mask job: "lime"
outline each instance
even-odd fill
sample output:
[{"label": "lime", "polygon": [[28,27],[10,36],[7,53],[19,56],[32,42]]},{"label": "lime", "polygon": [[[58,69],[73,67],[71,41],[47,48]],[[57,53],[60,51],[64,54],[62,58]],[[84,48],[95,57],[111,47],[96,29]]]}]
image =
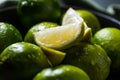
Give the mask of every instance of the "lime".
[{"label": "lime", "polygon": [[86,43],[82,42],[82,43],[77,44],[68,49],[66,49],[66,56],[63,62],[64,64],[68,64],[76,66],[82,69],[88,74],[91,79],[92,80],[106,80],[106,79],[108,76],[110,69],[110,59],[104,49],[98,45],[94,44]]},{"label": "lime", "polygon": [[48,21],[59,22],[59,18],[61,14],[61,11],[60,6],[58,2],[58,0],[19,0],[17,7],[17,11],[20,17],[22,22],[27,29],[28,27],[28,29],[34,25],[42,21]]},{"label": "lime", "polygon": [[2,80],[29,80],[35,76],[35,74],[42,70],[44,68],[49,67],[48,60],[47,58],[41,49],[41,48],[33,44],[25,42],[18,42],[20,43],[15,43],[11,45],[4,49],[5,50],[1,53],[0,57],[1,65],[0,64],[1,69],[0,73],[3,73],[0,76],[2,78],[4,79]]},{"label": "lime", "polygon": [[37,32],[34,33],[36,43],[41,46],[44,46],[55,49],[64,49],[71,46],[75,43],[80,41],[83,37],[84,31],[84,27],[83,23],[84,23],[82,18],[77,15],[75,11],[71,8],[69,9],[68,9],[64,17],[63,16],[63,21],[64,23],[60,26],[54,28],[50,28]]},{"label": "lime", "polygon": [[66,53],[64,53],[64,52],[53,49],[46,47],[42,46],[42,49],[45,54],[46,55],[50,62],[48,62],[52,65],[50,66],[55,66],[60,64],[63,60],[65,57]]},{"label": "lime", "polygon": [[[69,8],[68,12],[67,10],[63,17],[62,21],[62,25],[73,23],[79,22],[78,23],[80,22],[78,21],[84,21],[82,20],[85,19],[80,16],[75,9]],[[83,22],[83,23],[85,27],[84,33],[82,41],[85,41],[83,42],[87,41],[87,42],[91,41],[92,33],[92,29],[89,27],[88,26],[86,23],[87,22]],[[67,14],[67,15],[66,16],[66,14]]]},{"label": "lime", "polygon": [[22,41],[22,36],[20,32],[19,32],[17,28],[16,28],[11,24],[3,22],[0,22],[0,53],[8,46],[13,43]]},{"label": "lime", "polygon": [[34,34],[32,33],[37,32],[44,30],[44,29],[58,26],[58,24],[53,22],[41,22],[37,24],[30,28],[26,34],[24,38],[24,39],[25,42],[29,42],[35,44],[36,44],[35,40],[34,39]]},{"label": "lime", "polygon": [[119,50],[120,44],[120,30],[116,28],[110,27],[106,28],[104,28],[98,31],[94,36],[92,42],[100,45],[105,49],[112,61],[111,66],[111,72],[114,71],[112,72],[120,71],[120,48]]},{"label": "lime", "polygon": [[85,10],[77,9],[76,11],[84,20],[88,26],[88,27],[92,28],[92,30],[93,34],[101,28],[100,26],[101,26],[99,21],[97,17],[91,12],[87,10]]},{"label": "lime", "polygon": [[58,66],[54,68],[50,68],[44,69],[35,76],[33,80],[90,80],[89,76],[81,69],[77,67],[70,65],[62,65]]}]

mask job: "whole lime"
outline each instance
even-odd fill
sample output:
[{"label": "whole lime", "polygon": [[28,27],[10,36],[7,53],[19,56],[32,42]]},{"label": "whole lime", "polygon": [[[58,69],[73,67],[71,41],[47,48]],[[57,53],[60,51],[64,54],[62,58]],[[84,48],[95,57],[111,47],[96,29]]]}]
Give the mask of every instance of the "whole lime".
[{"label": "whole lime", "polygon": [[22,41],[22,36],[20,32],[19,32],[17,28],[16,28],[11,24],[3,22],[0,22],[0,53],[8,46],[11,44],[13,44],[13,43]]},{"label": "whole lime", "polygon": [[4,49],[5,50],[1,53],[0,58],[0,78],[3,78],[3,80],[29,80],[34,77],[36,73],[40,71],[44,68],[49,67],[48,61],[46,56],[44,54],[40,47],[37,46],[33,44],[24,42],[18,42],[20,43],[15,43],[11,45]]},{"label": "whole lime", "polygon": [[64,64],[68,64],[76,66],[82,69],[88,74],[91,79],[92,80],[106,80],[106,79],[108,76],[110,69],[110,59],[105,51],[101,46],[93,44],[87,43],[83,43],[82,41],[82,43],[74,45],[74,46],[68,49],[67,48],[65,52],[67,53],[66,56],[66,57],[63,62]]},{"label": "whole lime", "polygon": [[27,42],[31,43],[36,44],[35,40],[34,39],[34,34],[32,33],[37,32],[38,32],[43,30],[47,28],[56,27],[58,26],[58,24],[53,22],[41,22],[37,24],[30,28],[26,34],[24,38],[24,41]]},{"label": "whole lime", "polygon": [[50,68],[44,69],[35,76],[33,80],[90,80],[89,76],[81,69],[77,67],[70,65],[62,65],[58,66],[54,68]]},{"label": "whole lime", "polygon": [[58,0],[19,0],[17,10],[18,13],[24,26],[29,29],[29,28],[38,23],[42,21],[49,21],[58,22],[59,20],[60,14],[61,16],[61,11],[60,6],[58,2]]},{"label": "whole lime", "polygon": [[77,9],[76,11],[84,20],[88,26],[88,27],[92,28],[92,30],[93,34],[101,28],[100,22],[99,21],[97,17],[91,12],[87,10]]},{"label": "whole lime", "polygon": [[111,59],[112,60],[111,67],[111,72],[115,72],[118,71],[116,72],[120,71],[120,48],[119,50],[120,44],[120,30],[114,27],[107,27],[109,28],[104,28],[95,33],[95,36],[94,34],[92,42],[100,45],[105,49],[108,55]]}]

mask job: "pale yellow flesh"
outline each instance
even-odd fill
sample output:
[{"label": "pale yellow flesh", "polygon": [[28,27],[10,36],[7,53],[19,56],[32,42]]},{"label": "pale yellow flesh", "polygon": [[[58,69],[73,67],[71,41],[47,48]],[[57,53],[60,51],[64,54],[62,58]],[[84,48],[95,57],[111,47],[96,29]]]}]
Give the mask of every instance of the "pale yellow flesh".
[{"label": "pale yellow flesh", "polygon": [[35,37],[35,39],[37,43],[47,47],[52,47],[52,48],[56,47],[60,47],[68,44],[74,41],[79,35],[79,33],[80,35],[82,31],[81,31],[83,28],[81,30],[79,26],[83,25],[81,24],[82,25],[78,24],[70,24],[68,25],[67,25],[55,28],[47,29],[44,30],[39,32],[34,33]]},{"label": "pale yellow flesh", "polygon": [[34,34],[35,40],[37,44],[41,46],[45,46],[50,48],[59,49],[63,48],[67,46],[70,46],[71,45],[79,39],[80,40],[83,36],[84,32],[84,28],[85,28],[83,24],[84,22],[82,18],[72,9],[71,8],[69,9],[68,10],[63,18],[63,22],[62,25],[54,28],[50,28],[42,30],[43,31],[35,32]]},{"label": "pale yellow flesh", "polygon": [[72,23],[78,23],[83,22],[83,18],[82,17],[81,18],[79,14],[75,12],[76,11],[71,8],[69,8],[64,16],[62,20],[62,25],[64,25]]}]

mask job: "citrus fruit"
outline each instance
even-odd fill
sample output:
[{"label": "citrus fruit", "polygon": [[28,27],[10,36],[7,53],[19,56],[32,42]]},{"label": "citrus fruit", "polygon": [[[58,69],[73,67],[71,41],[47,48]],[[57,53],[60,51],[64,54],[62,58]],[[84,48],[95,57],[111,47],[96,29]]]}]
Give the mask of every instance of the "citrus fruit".
[{"label": "citrus fruit", "polygon": [[[68,12],[67,10],[63,17],[62,21],[62,25],[73,23],[76,22],[74,23],[78,22],[79,24],[79,21],[83,21],[84,18],[83,18],[79,15],[75,9],[69,8]],[[83,22],[83,23],[85,27],[84,34],[82,41],[85,41],[83,42],[87,41],[91,41],[92,33],[92,31],[90,27],[87,27],[89,26],[85,23],[87,22]],[[65,15],[66,14],[68,15]]]},{"label": "citrus fruit", "polygon": [[5,50],[1,53],[0,58],[1,65],[0,66],[1,66],[0,69],[1,67],[0,73],[1,73],[0,77],[4,79],[3,80],[29,80],[38,72],[44,68],[49,67],[48,60],[44,53],[43,52],[41,48],[33,44],[25,42],[18,42],[20,43],[15,43],[11,45],[4,49]]},{"label": "citrus fruit", "polygon": [[55,66],[60,64],[63,60],[65,57],[66,53],[64,53],[64,52],[53,49],[46,47],[43,46],[41,47],[43,51],[49,60],[51,62],[48,62],[52,65],[50,66]]},{"label": "citrus fruit", "polygon": [[44,30],[44,29],[58,26],[58,24],[53,22],[41,22],[37,24],[30,28],[26,34],[24,38],[24,41],[27,42],[33,43],[36,44],[35,40],[34,39],[34,34],[32,33],[37,32]]},{"label": "citrus fruit", "polygon": [[110,69],[110,59],[105,51],[101,46],[94,44],[86,43],[82,42],[82,43],[77,44],[73,46],[68,49],[65,50],[66,54],[66,56],[63,62],[63,64],[68,64],[76,66],[84,70],[89,76],[91,80],[106,80],[107,76],[108,77]]},{"label": "citrus fruit", "polygon": [[94,34],[92,42],[100,45],[104,48],[111,59],[112,60],[111,67],[111,72],[114,71],[112,72],[120,71],[120,48],[119,50],[120,44],[120,30],[114,27],[107,27],[109,28],[104,28],[95,33],[95,36]]},{"label": "citrus fruit", "polygon": [[85,10],[77,9],[76,11],[84,20],[88,26],[88,27],[92,28],[92,30],[93,34],[101,28],[100,25],[100,23],[97,17],[91,12],[87,10]]},{"label": "citrus fruit", "polygon": [[[41,46],[44,46],[55,49],[64,49],[71,46],[76,42],[80,41],[82,39],[84,32],[84,27],[83,23],[84,23],[81,17],[78,16],[74,10],[70,8],[71,9],[68,9],[63,20],[67,21],[65,22],[66,23],[62,25],[54,28],[50,28],[42,30],[43,31],[35,32],[34,34],[36,43]],[[68,15],[68,19],[67,17]]]},{"label": "citrus fruit", "polygon": [[61,11],[60,6],[57,0],[19,0],[17,7],[17,9],[18,15],[19,15],[24,26],[28,29],[34,25],[42,21],[48,21],[59,22],[59,18],[61,14]]},{"label": "citrus fruit", "polygon": [[58,66],[54,68],[50,68],[44,69],[35,76],[33,80],[90,80],[89,76],[81,69],[77,67],[70,65],[62,65]]},{"label": "citrus fruit", "polygon": [[0,22],[0,53],[8,46],[13,43],[22,41],[22,36],[20,32],[19,32],[17,28],[16,28],[11,24],[3,22]]}]

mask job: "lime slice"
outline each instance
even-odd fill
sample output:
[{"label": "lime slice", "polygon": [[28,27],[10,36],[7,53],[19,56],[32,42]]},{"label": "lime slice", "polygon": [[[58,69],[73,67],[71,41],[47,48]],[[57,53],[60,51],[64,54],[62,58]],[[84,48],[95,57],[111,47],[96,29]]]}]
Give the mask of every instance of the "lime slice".
[{"label": "lime slice", "polygon": [[49,63],[52,65],[50,66],[54,66],[57,65],[61,63],[65,57],[66,54],[64,52],[53,49],[42,46],[42,49],[45,54],[49,60]]},{"label": "lime slice", "polygon": [[[69,9],[65,14],[62,21],[62,25],[73,23],[79,23],[79,21],[84,21],[85,30],[84,35],[82,41],[87,42],[91,41],[92,33],[92,31],[90,27],[88,27],[87,23],[85,21],[81,15],[80,17],[80,14],[75,10],[71,9],[73,8],[69,8]],[[77,12],[75,13],[74,11],[75,11]],[[67,14],[67,15],[66,16],[66,14]]]},{"label": "lime slice", "polygon": [[[76,42],[78,42],[82,39],[84,32],[84,28],[85,28],[83,19],[72,9],[71,8],[69,9],[68,10],[63,18],[63,25],[61,26],[57,26],[59,27],[45,29],[41,31],[37,32],[34,33],[35,40],[37,44],[41,46],[41,45],[44,46],[55,49],[64,49],[71,46]],[[66,21],[64,24],[64,20]]]}]

